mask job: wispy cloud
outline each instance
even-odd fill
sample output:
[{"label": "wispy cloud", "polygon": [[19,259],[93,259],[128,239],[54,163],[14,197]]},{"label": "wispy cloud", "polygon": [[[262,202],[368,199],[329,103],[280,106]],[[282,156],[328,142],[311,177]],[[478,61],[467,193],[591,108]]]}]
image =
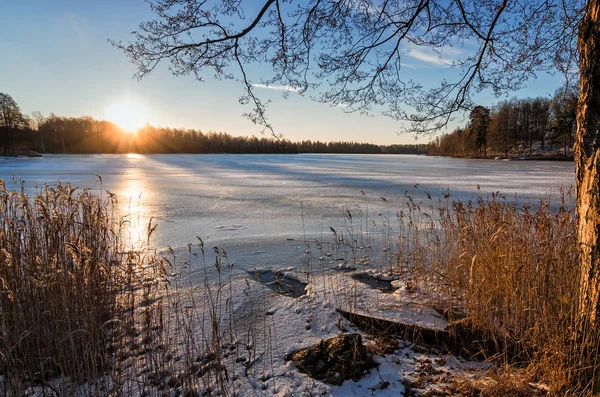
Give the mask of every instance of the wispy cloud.
[{"label": "wispy cloud", "polygon": [[435,51],[428,47],[421,47],[414,45],[410,45],[405,50],[406,55],[414,59],[437,66],[451,66],[455,60],[460,57],[461,53],[459,49],[452,47],[445,47]]},{"label": "wispy cloud", "polygon": [[436,65],[452,65],[452,61],[448,59],[442,57],[438,54],[430,50],[415,49],[411,49],[407,51],[407,55],[415,59],[428,63]]},{"label": "wispy cloud", "polygon": [[72,28],[75,34],[76,35],[83,46],[88,47],[90,46],[90,43],[77,19],[74,14],[68,12],[64,14],[67,20],[67,21]]},{"label": "wispy cloud", "polygon": [[297,92],[301,91],[301,88],[288,85],[272,85],[256,83],[252,83],[251,85],[256,88],[261,88],[274,90],[281,91],[293,92]]}]

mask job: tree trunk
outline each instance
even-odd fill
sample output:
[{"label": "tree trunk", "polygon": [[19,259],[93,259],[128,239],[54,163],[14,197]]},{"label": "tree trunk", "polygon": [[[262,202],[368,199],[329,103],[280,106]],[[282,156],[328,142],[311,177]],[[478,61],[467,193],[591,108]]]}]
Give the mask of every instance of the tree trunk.
[{"label": "tree trunk", "polygon": [[577,197],[577,219],[578,249],[580,265],[579,330],[580,334],[577,341],[581,349],[580,354],[581,364],[589,368],[581,381],[591,381],[595,389],[600,385],[598,374],[598,365],[596,361],[600,328],[600,201],[600,142],[598,138],[600,122],[600,29],[599,22],[600,0],[588,0],[586,14],[579,28],[578,47],[580,55],[580,93],[577,111],[577,131],[575,145]]}]

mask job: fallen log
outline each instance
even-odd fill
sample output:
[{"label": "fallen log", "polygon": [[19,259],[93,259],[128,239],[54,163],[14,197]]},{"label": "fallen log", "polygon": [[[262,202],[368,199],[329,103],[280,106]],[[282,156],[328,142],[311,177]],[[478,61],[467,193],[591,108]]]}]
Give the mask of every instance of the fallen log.
[{"label": "fallen log", "polygon": [[459,321],[449,324],[447,328],[443,330],[423,327],[415,324],[406,324],[337,309],[340,314],[350,322],[363,331],[373,335],[379,335],[394,336],[421,346],[437,349],[470,359],[485,360],[502,352],[506,352],[503,342],[495,339],[483,329],[472,327],[465,321]]}]

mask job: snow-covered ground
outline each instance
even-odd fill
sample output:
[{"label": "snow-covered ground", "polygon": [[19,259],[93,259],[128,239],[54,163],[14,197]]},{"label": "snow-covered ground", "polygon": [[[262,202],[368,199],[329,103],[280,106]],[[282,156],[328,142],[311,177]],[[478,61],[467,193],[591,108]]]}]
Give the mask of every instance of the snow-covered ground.
[{"label": "snow-covered ground", "polygon": [[[203,272],[202,261],[195,255],[194,260],[176,268],[170,276],[170,298],[160,294],[164,292],[160,287],[156,291],[161,298],[153,302],[154,309],[161,305],[167,311],[165,324],[160,329],[152,327],[153,341],[144,347],[140,341],[137,353],[128,355],[119,366],[117,383],[107,378],[100,391],[83,384],[71,389],[59,381],[47,383],[53,388],[34,386],[29,389],[29,396],[42,396],[55,389],[61,395],[89,395],[166,396],[225,395],[248,396],[355,396],[452,395],[451,387],[458,381],[483,375],[489,364],[471,361],[392,337],[381,339],[360,329],[340,315],[337,309],[442,330],[447,324],[440,314],[430,307],[432,297],[417,287],[406,288],[406,281],[378,272],[325,271],[316,266],[311,274],[292,268],[260,268],[245,277],[228,277],[229,264],[223,263],[221,281],[191,285],[187,282]],[[347,380],[340,385],[332,385],[304,374],[290,361],[285,360],[286,355],[334,337],[350,333],[360,333],[365,345],[372,351],[377,367],[367,371],[359,381]],[[393,291],[384,292],[356,279],[357,274],[387,281],[395,279]],[[300,297],[287,296],[295,281],[307,284]],[[219,319],[216,334],[210,320],[212,307]],[[219,334],[219,358],[215,354],[215,337]],[[141,311],[148,304],[140,300]],[[277,276],[259,278],[258,274]],[[140,339],[147,334],[140,331]]]}]

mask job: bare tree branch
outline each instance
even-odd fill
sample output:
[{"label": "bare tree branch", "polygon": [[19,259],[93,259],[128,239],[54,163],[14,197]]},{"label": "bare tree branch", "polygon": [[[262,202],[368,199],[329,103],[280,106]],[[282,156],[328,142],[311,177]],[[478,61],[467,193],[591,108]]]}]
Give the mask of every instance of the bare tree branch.
[{"label": "bare tree branch", "polygon": [[[266,116],[266,105],[254,93],[253,84],[290,86],[302,95],[310,89],[316,100],[342,106],[344,111],[368,114],[378,111],[404,123],[404,128],[416,133],[430,133],[448,124],[455,113],[473,108],[472,96],[489,88],[498,96],[510,89],[519,89],[540,70],[559,71],[571,79],[577,63],[575,39],[577,26],[584,13],[585,0],[398,0],[309,0],[302,2],[287,0],[266,0],[258,5],[246,0],[149,0],[158,18],[141,24],[131,43],[112,42],[123,50],[138,67],[137,77],[142,78],[153,71],[163,61],[168,61],[174,75],[192,74],[201,81],[211,69],[217,78],[237,78],[245,89],[240,101],[254,108],[245,115],[268,131],[274,131]],[[412,49],[426,49],[441,57],[451,50],[462,55],[449,61],[440,59],[439,65],[455,69],[454,81],[441,81],[437,87],[424,87],[408,78],[403,62],[413,54]],[[268,72],[261,75],[249,75],[247,68],[251,64],[268,65]],[[255,16],[246,21],[245,13],[251,13]],[[462,51],[467,45],[470,51]]]}]

